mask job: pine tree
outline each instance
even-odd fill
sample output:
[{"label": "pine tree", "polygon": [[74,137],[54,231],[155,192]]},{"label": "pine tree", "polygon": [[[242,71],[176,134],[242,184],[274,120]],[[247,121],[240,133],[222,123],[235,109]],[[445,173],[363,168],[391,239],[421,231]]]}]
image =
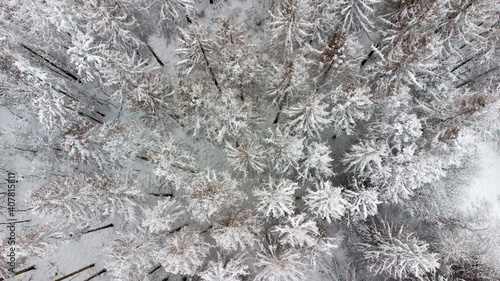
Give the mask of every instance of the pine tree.
[{"label": "pine tree", "polygon": [[351,1],[341,1],[336,5],[340,5],[337,8],[342,19],[340,25],[343,31],[353,31],[358,32],[362,31],[367,33],[371,31],[374,27],[374,22],[373,15],[375,10],[372,6],[380,2],[380,0],[355,0]]},{"label": "pine tree", "polygon": [[316,191],[308,189],[308,193],[304,198],[308,210],[309,210],[316,216],[326,219],[329,224],[334,220],[338,220],[343,216],[345,212],[347,207],[349,206],[347,200],[343,198],[342,191],[343,189],[340,187],[333,187],[330,181],[322,181],[318,184],[316,184]]},{"label": "pine tree", "polygon": [[355,127],[360,121],[367,121],[370,117],[370,110],[373,104],[369,95],[369,89],[357,86],[358,85],[348,85],[346,86],[341,86],[334,90],[331,97],[333,106],[331,113],[335,131],[339,134],[344,131],[348,135],[352,134]]},{"label": "pine tree", "polygon": [[76,67],[77,72],[79,76],[84,82],[88,82],[92,81],[96,79],[95,74],[102,64],[104,60],[101,51],[104,46],[103,44],[97,45],[94,42],[96,38],[86,33],[81,32],[77,32],[75,36],[72,37],[72,46],[67,50],[70,60]]},{"label": "pine tree", "polygon": [[133,80],[130,84],[130,88],[123,92],[125,101],[132,107],[139,111],[145,110],[157,118],[161,118],[163,114],[166,115],[170,118],[173,118],[171,105],[170,105],[172,98],[172,87],[170,83],[170,80],[166,74],[160,70],[152,69],[145,72],[136,74]]},{"label": "pine tree", "polygon": [[265,165],[263,160],[265,152],[257,142],[253,141],[246,142],[245,141],[235,148],[230,144],[226,141],[226,152],[228,156],[228,159],[234,170],[242,172],[245,178],[248,170],[254,171],[258,173],[264,171]]},{"label": "pine tree", "polygon": [[58,93],[53,89],[51,89],[44,85],[39,84],[41,87],[42,92],[32,100],[33,104],[37,110],[37,115],[40,123],[47,128],[45,129],[52,131],[61,130],[73,122],[79,119],[77,114],[80,104]]},{"label": "pine tree", "polygon": [[312,142],[306,146],[306,155],[304,160],[302,161],[299,172],[300,176],[303,180],[314,180],[316,177],[321,179],[323,178],[327,178],[334,175],[332,168],[332,163],[333,159],[329,156],[331,152],[329,148],[325,143]]},{"label": "pine tree", "polygon": [[152,164],[154,173],[159,176],[172,183],[175,188],[179,188],[184,182],[187,177],[195,171],[194,157],[188,152],[187,148],[182,147],[179,141],[175,139],[172,135],[167,135],[160,141],[153,145],[148,153],[148,158]]},{"label": "pine tree", "polygon": [[314,67],[319,84],[327,83],[336,85],[340,83],[353,82],[358,80],[359,76],[360,67],[362,63],[361,59],[363,52],[361,44],[353,33],[343,32],[345,33],[337,33],[330,35],[327,33],[329,37],[322,38],[319,44],[319,49],[313,52],[318,53],[315,58],[311,61]]},{"label": "pine tree", "polygon": [[358,173],[362,176],[367,175],[374,173],[384,173],[382,162],[383,163],[385,157],[387,157],[388,152],[388,148],[386,144],[379,144],[372,141],[367,142],[358,144],[352,146],[351,151],[346,154],[343,160],[343,162],[347,165],[348,169],[352,170]]},{"label": "pine tree", "polygon": [[117,233],[116,236],[110,245],[106,247],[107,257],[106,269],[114,280],[129,280],[133,279],[138,280],[145,278],[148,273],[148,269],[153,265],[158,249],[157,242],[158,238],[138,230],[132,234]]},{"label": "pine tree", "polygon": [[251,43],[251,35],[245,28],[242,23],[233,18],[229,18],[221,21],[215,33],[215,43],[217,50],[217,58],[214,63],[214,70],[217,74],[219,83],[226,88],[231,88],[236,91],[240,91],[240,97],[243,101],[248,96],[253,97],[256,92],[260,91],[262,75],[264,70],[261,61],[258,57],[257,46]]},{"label": "pine tree", "polygon": [[[188,16],[194,8],[193,5],[195,1],[187,0],[166,0],[162,1],[146,0],[131,0],[137,2],[146,9],[149,15],[158,20],[153,22],[159,25],[163,24],[165,22],[167,23],[167,27],[170,27],[169,23],[181,20],[183,16]],[[168,30],[166,27],[164,30]]]},{"label": "pine tree", "polygon": [[159,201],[157,205],[149,210],[146,211],[146,216],[142,222],[142,226],[148,228],[149,232],[155,233],[167,231],[174,229],[176,225],[186,217],[186,212],[181,203],[176,200],[177,199],[168,198],[161,201]]},{"label": "pine tree", "polygon": [[200,234],[191,229],[184,228],[173,234],[173,236],[166,240],[164,246],[157,257],[160,262],[166,271],[174,274],[189,275],[194,275],[203,263],[205,258],[208,254],[209,250],[208,244],[204,242]]},{"label": "pine tree", "polygon": [[271,148],[270,152],[274,161],[273,167],[275,171],[282,173],[291,173],[299,168],[299,162],[304,156],[304,138],[299,138],[295,136],[290,135],[287,129],[283,129],[278,125],[275,130],[269,130],[270,134],[270,138],[264,140],[271,144]]},{"label": "pine tree", "polygon": [[325,97],[321,95],[317,94],[298,102],[295,106],[290,106],[285,109],[284,113],[288,115],[290,119],[288,120],[287,125],[292,130],[300,134],[306,135],[310,137],[320,137],[320,133],[324,128],[328,124],[331,122],[331,118],[326,109],[329,105],[322,102]]},{"label": "pine tree", "polygon": [[295,199],[294,194],[296,189],[298,189],[298,185],[290,180],[284,178],[277,180],[269,177],[268,181],[258,188],[253,193],[257,200],[257,210],[262,213],[267,217],[271,216],[277,218],[292,214],[295,212],[293,211]]},{"label": "pine tree", "polygon": [[140,191],[132,187],[127,186],[127,184],[110,178],[106,176],[98,175],[91,177],[83,175],[74,175],[72,176],[65,176],[53,179],[36,191],[30,194],[29,201],[33,207],[33,213],[44,217],[48,219],[55,225],[65,224],[74,225],[81,228],[102,220],[103,217],[119,213],[124,215],[124,218],[128,221],[134,221],[136,218],[136,209],[140,207],[139,202],[142,196]]},{"label": "pine tree", "polygon": [[274,48],[274,52],[278,52],[284,50],[287,55],[292,54],[296,49],[301,47],[304,43],[311,35],[312,23],[310,19],[313,15],[308,1],[304,0],[286,0],[281,2],[275,13],[271,13],[272,21],[268,23],[269,29],[269,40]]},{"label": "pine tree", "polygon": [[215,85],[205,78],[198,78],[187,83],[182,82],[174,93],[175,104],[178,111],[177,115],[182,118],[181,122],[194,136],[203,135],[207,140],[220,144],[228,137],[238,139],[241,134],[251,132],[251,122],[259,119],[259,113],[254,104],[244,102],[240,99],[239,92],[236,92],[231,89],[225,89],[222,93],[218,91]]},{"label": "pine tree", "polygon": [[395,229],[388,223],[383,222],[372,230],[371,236],[375,239],[373,240],[358,244],[369,269],[376,274],[384,273],[391,277],[400,279],[409,278],[416,278],[421,279],[429,273],[433,273],[440,267],[439,259],[437,254],[428,252],[429,245],[426,243],[416,238],[414,234],[408,232],[401,227],[399,230]]},{"label": "pine tree", "polygon": [[287,224],[283,225],[284,226],[278,225],[273,227],[272,231],[276,233],[280,238],[279,242],[283,245],[289,245],[292,247],[300,248],[303,247],[310,247],[316,245],[319,234],[319,230],[314,221],[308,221],[305,214],[303,213],[296,216],[291,216],[287,218]]},{"label": "pine tree", "polygon": [[261,232],[262,226],[258,219],[252,214],[250,210],[243,210],[245,211],[240,211],[221,220],[215,224],[211,231],[211,235],[216,241],[218,247],[227,252],[232,252],[245,249],[247,247],[253,247],[257,242],[257,234]]},{"label": "pine tree", "polygon": [[240,256],[234,257],[227,261],[222,260],[220,255],[217,262],[211,261],[207,264],[207,269],[200,273],[200,277],[204,280],[209,281],[220,281],[218,280],[236,281],[241,280],[242,276],[247,276],[249,273],[248,266],[244,264],[244,259]]},{"label": "pine tree", "polygon": [[211,170],[207,170],[206,172],[200,173],[186,189],[187,193],[185,197],[188,204],[188,209],[192,217],[199,221],[206,221],[223,211],[244,201],[246,196],[238,189],[238,183],[230,177],[229,173],[217,173]]},{"label": "pine tree", "polygon": [[0,277],[5,279],[14,277],[11,269],[11,257],[7,256],[12,252],[10,248],[15,248],[15,268],[17,272],[24,267],[26,268],[32,265],[30,260],[34,257],[39,257],[56,252],[59,247],[70,242],[71,241],[66,229],[61,229],[60,226],[47,224],[42,226],[31,226],[25,225],[21,228],[19,228],[17,223],[15,240],[9,239],[10,237],[3,237],[0,240],[0,249],[1,255],[0,260],[2,263],[0,266]]},{"label": "pine tree", "polygon": [[290,280],[303,280],[307,271],[307,265],[303,260],[303,255],[296,249],[288,247],[284,247],[274,244],[269,244],[271,245],[264,246],[257,256],[256,266],[259,270],[254,279],[261,281],[266,280],[271,281]]},{"label": "pine tree", "polygon": [[275,65],[271,68],[269,78],[270,76],[268,95],[273,98],[273,103],[277,105],[279,110],[290,101],[292,101],[304,95],[304,93],[308,91],[309,87],[308,83],[309,77],[309,69],[307,65],[307,61],[301,57],[293,59],[288,59],[282,64]]},{"label": "pine tree", "polygon": [[207,38],[208,36],[206,31],[203,26],[196,24],[191,24],[188,30],[179,29],[180,34],[179,39],[181,43],[181,47],[175,51],[181,56],[181,60],[177,64],[177,65],[184,75],[189,75],[192,71],[197,70],[208,76],[212,79],[216,86],[218,86],[214,71],[212,67],[214,58],[210,56],[214,54],[215,44],[213,40]]},{"label": "pine tree", "polygon": [[80,15],[82,20],[81,24],[88,30],[92,30],[94,36],[101,40],[106,45],[127,54],[132,54],[132,47],[140,46],[142,42],[131,30],[136,20],[130,11],[127,11],[126,7],[118,3],[94,1],[86,1],[79,7],[81,11]]},{"label": "pine tree", "polygon": [[355,189],[351,190],[344,190],[344,197],[347,199],[348,203],[347,207],[350,214],[354,220],[364,220],[370,216],[376,215],[378,211],[378,205],[382,203],[378,198],[380,194],[375,190],[366,188],[362,185],[358,187],[355,180]]}]

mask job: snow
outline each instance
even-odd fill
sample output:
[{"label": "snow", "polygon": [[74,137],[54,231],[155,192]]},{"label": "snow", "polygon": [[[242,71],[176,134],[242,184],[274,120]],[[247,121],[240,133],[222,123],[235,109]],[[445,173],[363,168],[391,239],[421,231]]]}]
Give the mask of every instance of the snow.
[{"label": "snow", "polygon": [[464,203],[463,208],[466,210],[473,210],[474,207],[481,205],[488,204],[491,208],[491,214],[493,219],[495,217],[500,219],[500,155],[495,148],[495,144],[491,142],[478,143],[478,151],[479,161],[477,171],[468,189],[468,195],[464,196]]}]

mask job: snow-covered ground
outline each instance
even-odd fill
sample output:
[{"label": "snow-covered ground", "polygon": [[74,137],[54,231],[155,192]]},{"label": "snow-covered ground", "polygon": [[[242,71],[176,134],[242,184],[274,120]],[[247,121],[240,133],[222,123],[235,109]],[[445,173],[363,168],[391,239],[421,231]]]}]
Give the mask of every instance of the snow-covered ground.
[{"label": "snow-covered ground", "polygon": [[465,208],[470,210],[477,206],[488,204],[491,209],[492,217],[500,218],[500,155],[491,142],[478,143],[478,154],[479,158],[477,172],[471,181],[470,186],[466,189],[469,193],[464,196]]}]

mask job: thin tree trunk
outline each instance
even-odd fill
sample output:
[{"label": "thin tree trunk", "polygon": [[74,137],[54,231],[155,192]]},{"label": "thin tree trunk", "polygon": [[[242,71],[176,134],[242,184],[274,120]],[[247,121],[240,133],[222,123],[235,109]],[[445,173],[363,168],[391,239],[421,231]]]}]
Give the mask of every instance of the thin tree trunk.
[{"label": "thin tree trunk", "polygon": [[154,51],[150,46],[150,45],[146,43],[146,45],[150,51],[153,55],[157,62],[163,67],[164,67],[164,64],[157,55]]},{"label": "thin tree trunk", "polygon": [[192,169],[187,168],[176,164],[171,164],[171,166],[179,169],[187,171],[194,174],[198,172],[197,171]]},{"label": "thin tree trunk", "polygon": [[213,228],[213,225],[210,225],[210,226],[206,228],[206,229],[199,233],[202,234],[203,234],[209,231]]},{"label": "thin tree trunk", "polygon": [[158,197],[171,197],[174,195],[170,193],[149,193],[150,195]]},{"label": "thin tree trunk", "polygon": [[30,48],[23,44],[20,45],[34,55],[40,58],[63,73],[72,79],[78,82],[81,82],[79,78],[72,74],[70,72],[55,64],[48,59],[38,53]]},{"label": "thin tree trunk", "polygon": [[486,71],[485,72],[474,77],[456,86],[457,89],[462,87],[466,85],[483,76],[499,68],[497,66]]},{"label": "thin tree trunk", "polygon": [[59,89],[54,88],[56,87],[51,86],[53,89],[71,99],[78,102],[79,100],[76,98],[63,91]]},{"label": "thin tree trunk", "polygon": [[472,57],[464,61],[452,69],[450,72],[454,72],[455,71],[466,64],[472,60],[475,56]]},{"label": "thin tree trunk", "polygon": [[276,124],[278,123],[280,115],[286,99],[287,99],[288,93],[287,91],[285,94],[285,95],[281,101],[279,106],[278,108],[278,112],[275,118],[273,123]]},{"label": "thin tree trunk", "polygon": [[148,158],[144,156],[136,155],[136,157],[142,160],[149,162],[150,161],[149,158]]},{"label": "thin tree trunk", "polygon": [[169,232],[169,234],[172,234],[179,231],[183,228],[189,225],[187,224],[182,226],[181,226]]},{"label": "thin tree trunk", "polygon": [[105,268],[95,274],[84,280],[84,281],[88,281],[96,277],[97,277],[102,274],[106,272],[107,271]]},{"label": "thin tree trunk", "polygon": [[162,267],[162,265],[160,264],[158,265],[149,272],[148,275],[151,275],[152,274]]},{"label": "thin tree trunk", "polygon": [[[169,165],[175,168],[190,172],[191,173],[196,174],[197,172],[198,171],[176,164],[171,164]],[[136,155],[136,157],[140,159],[145,161],[150,162],[150,160],[149,158],[144,156]]]},{"label": "thin tree trunk", "polygon": [[103,123],[103,122],[83,112],[79,111],[78,110],[78,114],[82,116],[84,116],[88,118],[97,123],[102,125]]},{"label": "thin tree trunk", "polygon": [[[22,220],[24,221],[20,221],[10,222],[0,223],[0,225],[8,224],[17,223],[24,223],[32,221],[30,220]],[[21,210],[17,210],[15,211],[19,211]]]},{"label": "thin tree trunk", "polygon": [[210,63],[207,57],[204,49],[202,45],[201,44],[199,45],[203,55],[206,63],[209,70],[209,72],[214,83],[220,94],[222,95],[222,91],[216,78]]},{"label": "thin tree trunk", "polygon": [[87,234],[93,232],[99,231],[107,228],[109,228],[115,226],[111,223],[112,224],[108,224],[108,225],[93,229],[82,232],[82,234]]},{"label": "thin tree trunk", "polygon": [[66,279],[70,277],[86,270],[95,266],[95,264],[91,264],[87,266],[71,273],[67,275],[55,280],[56,281],[60,281]]},{"label": "thin tree trunk", "polygon": [[[33,265],[29,267],[16,272],[13,276],[16,276],[29,271],[34,270],[36,269],[34,265]],[[6,280],[4,278],[0,278],[0,281]]]}]

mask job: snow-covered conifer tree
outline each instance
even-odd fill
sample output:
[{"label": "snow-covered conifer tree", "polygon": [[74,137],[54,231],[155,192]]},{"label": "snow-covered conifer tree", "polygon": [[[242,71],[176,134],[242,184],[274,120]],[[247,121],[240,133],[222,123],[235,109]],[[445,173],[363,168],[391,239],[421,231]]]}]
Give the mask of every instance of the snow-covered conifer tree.
[{"label": "snow-covered conifer tree", "polygon": [[320,133],[324,128],[328,124],[332,121],[330,114],[327,110],[328,104],[323,102],[325,97],[323,95],[315,94],[300,101],[295,105],[290,106],[285,109],[284,113],[288,115],[289,119],[287,125],[292,131],[312,137],[320,137]]},{"label": "snow-covered conifer tree", "polygon": [[319,230],[314,221],[308,219],[304,213],[294,216],[287,217],[287,224],[283,225],[278,225],[271,229],[281,237],[279,240],[280,244],[287,245],[298,248],[305,247],[310,247],[316,245],[319,234]]},{"label": "snow-covered conifer tree", "polygon": [[67,53],[69,56],[71,62],[76,65],[77,72],[83,81],[88,82],[92,81],[96,78],[95,74],[100,67],[104,60],[101,53],[101,49],[105,46],[103,45],[97,45],[94,43],[95,39],[94,37],[88,34],[81,32],[77,32],[75,36],[72,36],[72,42],[73,46],[68,49]]},{"label": "snow-covered conifer tree", "polygon": [[199,221],[205,221],[211,219],[215,215],[224,210],[241,203],[246,197],[238,188],[238,182],[232,179],[228,173],[222,172],[216,172],[212,170],[208,170],[197,175],[193,182],[185,189],[187,193],[185,197],[188,204],[188,209],[192,217]]},{"label": "snow-covered conifer tree", "polygon": [[158,238],[141,231],[129,234],[117,233],[116,236],[109,246],[106,247],[107,257],[107,261],[106,266],[107,270],[114,280],[118,280],[122,281],[129,280],[138,280],[143,279],[147,276],[149,268],[153,266],[158,251],[157,247]]},{"label": "snow-covered conifer tree", "polygon": [[384,160],[388,153],[388,148],[386,144],[382,143],[376,143],[373,141],[369,141],[358,144],[353,145],[350,151],[344,156],[343,162],[347,165],[348,169],[352,170],[362,175],[369,175],[373,173],[384,173],[382,164]]},{"label": "snow-covered conifer tree", "polygon": [[181,146],[179,141],[175,139],[172,135],[167,135],[160,141],[154,144],[148,153],[148,157],[153,165],[153,170],[156,175],[164,178],[168,181],[172,182],[175,188],[179,188],[187,176],[188,175],[195,171],[194,166],[194,159],[187,149]]},{"label": "snow-covered conifer tree", "polygon": [[332,82],[336,84],[341,83],[345,83],[349,81],[355,81],[359,77],[359,73],[361,62],[360,58],[363,51],[361,45],[353,33],[335,33],[328,38],[322,39],[320,46],[322,49],[315,51],[319,53],[316,58],[312,61],[315,66],[315,70],[319,79],[319,83]]},{"label": "snow-covered conifer tree", "polygon": [[339,134],[343,131],[348,135],[352,134],[354,127],[361,121],[367,121],[370,117],[370,110],[373,103],[371,101],[369,95],[369,89],[365,87],[361,87],[353,84],[346,86],[340,86],[334,90],[331,97],[333,106],[331,112],[332,119],[335,131]]},{"label": "snow-covered conifer tree", "polygon": [[282,217],[286,215],[290,215],[294,213],[294,206],[295,198],[294,194],[296,189],[298,189],[298,184],[284,178],[277,180],[269,177],[268,181],[252,192],[257,199],[257,210],[266,216],[271,216],[277,218]]},{"label": "snow-covered conifer tree", "polygon": [[[273,66],[270,72],[268,95],[273,98],[273,103],[277,105],[279,111],[291,101],[303,96],[310,88],[309,79],[310,75],[309,72],[309,68],[305,59],[299,57],[294,59],[287,59],[284,63]],[[275,121],[276,124],[278,122],[278,118]]]},{"label": "snow-covered conifer tree", "polygon": [[336,5],[339,5],[337,9],[338,9],[342,19],[340,22],[341,27],[343,31],[369,32],[373,29],[374,25],[374,21],[373,17],[374,11],[373,5],[379,3],[381,0],[353,0],[351,1],[341,1]]},{"label": "snow-covered conifer tree", "polygon": [[182,118],[181,122],[188,127],[194,135],[201,135],[210,141],[218,143],[222,143],[228,136],[236,139],[242,134],[251,130],[250,126],[251,122],[258,119],[259,113],[253,104],[242,101],[238,92],[229,89],[219,92],[216,86],[207,78],[198,78],[193,81],[180,83],[179,87],[175,91],[174,97],[176,106],[178,111],[177,115]]},{"label": "snow-covered conifer tree", "polygon": [[329,157],[331,152],[328,146],[325,143],[313,142],[306,146],[306,155],[303,160],[299,169],[299,173],[303,180],[312,180],[316,177],[323,178],[327,178],[334,175],[332,168],[332,164],[333,158]]},{"label": "snow-covered conifer tree", "polygon": [[391,148],[401,152],[406,148],[406,149],[414,145],[420,139],[423,134],[422,127],[422,121],[414,114],[409,114],[403,113],[394,117],[393,121],[390,121],[381,126],[376,124],[374,127],[376,130],[380,130],[378,134],[381,134],[387,137],[388,142]]},{"label": "snow-covered conifer tree", "polygon": [[109,177],[95,174],[92,178],[87,175],[80,175],[66,176],[53,179],[36,191],[30,194],[29,201],[33,207],[33,212],[47,218],[54,224],[75,225],[78,227],[84,227],[102,220],[103,217],[119,213],[124,215],[125,220],[132,221],[136,219],[136,210],[140,207],[139,201],[142,197],[141,192],[125,183],[109,178]]},{"label": "snow-covered conifer tree", "polygon": [[414,234],[407,231],[402,227],[398,230],[388,223],[383,222],[380,226],[373,228],[370,237],[375,237],[375,240],[359,243],[358,244],[369,269],[376,274],[386,274],[391,277],[400,279],[409,278],[414,278],[421,279],[429,273],[434,273],[440,266],[438,254],[428,252],[429,245],[423,241],[419,240]]},{"label": "snow-covered conifer tree", "polygon": [[236,251],[240,249],[245,249],[245,247],[252,247],[257,241],[256,234],[262,230],[261,222],[252,214],[250,210],[243,210],[245,211],[240,211],[221,220],[214,225],[211,231],[211,235],[217,241],[217,246],[228,252]]},{"label": "snow-covered conifer tree", "polygon": [[146,216],[141,226],[147,227],[150,232],[156,233],[164,231],[168,231],[174,229],[177,223],[183,219],[186,215],[185,209],[183,207],[176,199],[170,198],[166,198],[166,199],[159,201],[157,205],[149,210],[146,211]]},{"label": "snow-covered conifer tree", "polygon": [[268,23],[269,29],[268,31],[270,39],[271,45],[276,53],[284,51],[287,54],[292,54],[295,49],[299,48],[303,45],[305,40],[311,36],[312,21],[311,18],[313,16],[311,7],[308,0],[286,0],[281,2],[275,13],[271,13],[272,21]]},{"label": "snow-covered conifer tree", "polygon": [[0,262],[3,262],[0,266],[0,277],[5,279],[13,277],[13,272],[9,269],[13,268],[10,263],[12,258],[7,255],[11,253],[12,246],[16,249],[15,254],[15,268],[28,267],[31,258],[50,254],[57,250],[62,245],[69,243],[71,238],[64,232],[69,229],[61,229],[61,225],[44,224],[46,225],[29,226],[24,224],[22,228],[16,228],[16,240],[8,239],[12,236],[5,237],[5,236],[0,239]]},{"label": "snow-covered conifer tree", "polygon": [[82,122],[73,124],[63,136],[62,146],[69,156],[79,162],[85,164],[96,163],[97,166],[102,167],[113,163],[117,159],[112,159],[101,146],[99,141],[95,139],[96,134],[99,130],[99,127],[93,124]]},{"label": "snow-covered conifer tree", "polygon": [[68,152],[68,155],[82,164],[94,164],[102,170],[105,167],[113,167],[117,166],[119,162],[128,159],[135,159],[143,147],[143,130],[141,130],[143,122],[136,122],[126,123],[118,120],[101,124],[75,123],[68,131],[64,133],[62,145],[63,149]]},{"label": "snow-covered conifer tree", "polygon": [[208,244],[204,242],[202,237],[195,230],[187,228],[182,228],[182,229],[166,239],[164,247],[160,251],[157,258],[167,272],[184,275],[194,275],[203,263],[205,258],[208,254],[209,250]]},{"label": "snow-covered conifer tree", "polygon": [[32,100],[33,104],[38,111],[37,113],[38,119],[42,125],[46,127],[49,130],[62,130],[70,124],[78,119],[78,109],[80,104],[58,93],[53,89],[47,89],[47,88],[42,90],[43,92]]},{"label": "snow-covered conifer tree", "polygon": [[300,251],[294,248],[285,247],[275,244],[272,244],[265,246],[257,256],[256,266],[259,270],[255,277],[255,280],[262,281],[267,280],[265,281],[298,280],[303,280],[307,272],[307,264],[304,260],[304,257]]},{"label": "snow-covered conifer tree", "polygon": [[94,1],[86,1],[79,5],[80,11],[79,15],[82,20],[80,24],[88,30],[93,32],[93,35],[103,42],[106,46],[110,46],[114,49],[129,54],[133,51],[133,48],[142,45],[140,39],[131,31],[136,21],[133,15],[128,11],[124,5],[119,5],[118,3]]},{"label": "snow-covered conifer tree", "polygon": [[378,205],[383,202],[378,200],[379,194],[377,191],[372,189],[368,189],[363,186],[357,186],[355,181],[355,190],[344,190],[344,195],[348,202],[347,208],[350,214],[354,220],[365,220],[368,216],[372,216],[378,213]]},{"label": "snow-covered conifer tree", "polygon": [[334,220],[340,219],[344,214],[348,205],[347,200],[343,197],[342,192],[343,189],[340,187],[334,187],[330,181],[320,181],[320,183],[316,185],[316,191],[311,190],[309,189],[307,194],[304,198],[307,207],[314,215],[326,219],[330,223]]},{"label": "snow-covered conifer tree", "polygon": [[[180,21],[185,16],[190,14],[193,7],[194,1],[190,0],[165,0],[161,1],[149,0],[130,0],[137,2],[141,5],[141,8],[145,8],[150,16],[157,20],[153,22],[158,25],[162,25],[165,21],[167,27],[171,29],[171,22]],[[169,30],[166,27],[165,32]]]},{"label": "snow-covered conifer tree", "polygon": [[247,31],[242,23],[233,18],[229,18],[221,21],[215,33],[215,43],[217,50],[217,58],[214,62],[214,71],[217,72],[218,82],[225,86],[240,91],[240,97],[243,101],[247,95],[255,95],[255,91],[260,91],[261,82],[258,80],[262,78],[263,67],[260,60],[257,55],[257,46],[251,43],[251,33]]},{"label": "snow-covered conifer tree", "polygon": [[229,281],[239,281],[244,276],[249,275],[248,265],[244,264],[245,259],[241,256],[234,257],[227,261],[224,261],[219,255],[218,262],[210,261],[207,266],[207,269],[201,272],[200,276],[203,280],[210,281],[218,281],[222,280]]},{"label": "snow-covered conifer tree", "polygon": [[228,156],[228,159],[234,170],[242,172],[246,178],[248,170],[254,171],[258,173],[264,171],[265,166],[264,162],[264,158],[265,152],[259,144],[255,141],[245,142],[240,143],[235,149],[230,143],[226,142],[226,152]]},{"label": "snow-covered conifer tree", "polygon": [[278,125],[275,130],[270,130],[271,137],[267,139],[266,138],[266,142],[271,144],[271,148],[270,152],[272,156],[274,163],[273,167],[275,171],[282,173],[290,173],[299,168],[299,162],[304,156],[304,138],[299,138],[295,136],[290,135],[287,129],[283,129]]},{"label": "snow-covered conifer tree", "polygon": [[210,56],[213,54],[215,46],[214,41],[206,37],[208,37],[205,27],[198,24],[192,24],[187,30],[179,29],[180,35],[179,39],[181,43],[181,48],[177,49],[176,51],[182,59],[177,64],[177,65],[184,75],[189,75],[192,71],[197,70],[201,71],[206,74],[211,75],[211,78],[216,82],[212,66],[214,58]]},{"label": "snow-covered conifer tree", "polygon": [[169,77],[163,72],[160,70],[152,69],[142,73],[138,73],[133,80],[134,82],[130,84],[131,88],[125,92],[123,96],[126,102],[130,103],[130,105],[138,110],[146,110],[150,113],[155,115],[155,117],[160,118],[164,114],[172,118],[171,110],[167,111],[165,110],[169,109],[169,100],[172,90]]}]

